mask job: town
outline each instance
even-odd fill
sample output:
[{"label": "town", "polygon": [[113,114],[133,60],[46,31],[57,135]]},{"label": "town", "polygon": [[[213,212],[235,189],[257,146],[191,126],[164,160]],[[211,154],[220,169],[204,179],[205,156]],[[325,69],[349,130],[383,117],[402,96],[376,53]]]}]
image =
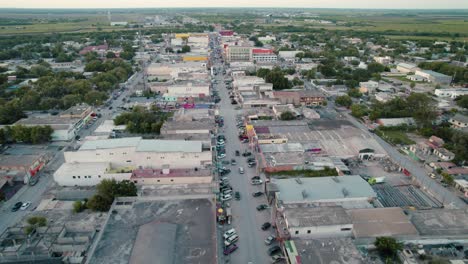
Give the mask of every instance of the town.
[{"label": "town", "polygon": [[[457,264],[468,263],[468,46],[468,11],[407,11],[404,15],[381,10],[364,10],[250,9],[97,10],[67,11],[1,10],[0,23],[0,263],[221,263],[354,264],[358,263]],[[391,19],[414,22],[434,20],[440,22],[431,31],[421,25],[412,29]]]}]

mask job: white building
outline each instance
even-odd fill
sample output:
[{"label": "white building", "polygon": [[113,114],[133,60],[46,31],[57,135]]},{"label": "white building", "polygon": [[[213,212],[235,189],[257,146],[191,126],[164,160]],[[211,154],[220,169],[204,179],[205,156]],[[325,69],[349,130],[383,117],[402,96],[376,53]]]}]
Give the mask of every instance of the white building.
[{"label": "white building", "polygon": [[435,95],[439,97],[448,97],[454,99],[458,97],[458,96],[467,95],[468,95],[468,88],[456,88],[452,89],[436,89],[434,92]]},{"label": "white building", "polygon": [[375,92],[378,87],[379,89],[379,83],[374,81],[370,81],[366,82],[360,82],[359,84],[360,86],[359,91],[362,93],[373,93]]},{"label": "white building", "polygon": [[276,62],[277,60],[277,55],[272,51],[274,50],[268,49],[255,48],[253,49],[252,50],[252,60],[258,63],[265,62]]},{"label": "white building", "polygon": [[139,137],[134,137],[130,138],[123,138],[89,141],[85,141],[81,147],[76,151],[64,151],[65,161],[67,163],[109,162],[113,168],[126,167],[139,168],[137,167],[160,169],[164,166],[168,166],[175,169],[180,168],[203,168],[211,164],[212,158],[211,150],[204,148],[201,141],[169,140],[146,140]]},{"label": "white building", "polygon": [[120,170],[112,170],[109,162],[88,162],[80,163],[74,162],[76,163],[64,163],[58,168],[54,174],[54,179],[57,184],[61,186],[94,186],[101,182],[104,179],[114,179],[118,181],[126,180],[130,180],[132,173],[128,169],[125,173]]},{"label": "white building", "polygon": [[452,80],[452,77],[447,75],[446,75],[436,72],[429,70],[417,70],[414,74],[423,77],[428,82],[430,82],[442,84],[450,84]]},{"label": "white building", "polygon": [[121,21],[117,22],[111,22],[110,25],[113,26],[127,26],[128,24],[128,22],[124,21]]},{"label": "white building", "polygon": [[284,59],[286,61],[295,61],[296,59],[295,55],[299,53],[302,51],[279,51],[278,56],[280,58]]},{"label": "white building", "polygon": [[390,64],[392,62],[392,58],[388,56],[381,57],[377,56],[374,56],[373,58],[375,62],[377,62],[381,64],[386,65]]},{"label": "white building", "polygon": [[168,95],[189,96],[197,97],[202,96],[209,96],[210,92],[210,89],[209,84],[204,84],[188,82],[189,83],[171,85],[167,87],[167,93]]},{"label": "white building", "polygon": [[409,73],[413,73],[417,70],[420,69],[415,65],[410,63],[398,63],[396,67],[396,68],[399,72],[408,74]]}]

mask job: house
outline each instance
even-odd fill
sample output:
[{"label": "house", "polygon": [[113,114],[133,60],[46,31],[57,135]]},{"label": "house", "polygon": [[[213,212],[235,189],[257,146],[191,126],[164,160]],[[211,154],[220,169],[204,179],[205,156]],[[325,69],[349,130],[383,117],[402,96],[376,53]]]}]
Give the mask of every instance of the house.
[{"label": "house", "polygon": [[397,64],[396,68],[399,72],[408,74],[409,73],[415,73],[415,71],[419,69],[416,65],[409,63],[404,63],[402,62]]},{"label": "house", "polygon": [[452,127],[456,129],[466,130],[468,127],[468,116],[461,114],[456,114],[455,116],[449,119],[449,123],[450,122]]},{"label": "house", "polygon": [[422,77],[426,80],[425,81],[434,83],[443,84],[450,84],[452,81],[452,77],[447,75],[442,74],[434,71],[428,70],[416,70],[415,75],[417,75]]},{"label": "house", "polygon": [[360,82],[359,85],[360,86],[359,91],[362,93],[374,93],[379,86],[379,83],[374,81],[370,81],[366,82]]},{"label": "house", "polygon": [[377,120],[377,123],[382,126],[395,126],[406,125],[410,126],[415,124],[415,122],[413,118],[381,118]]},{"label": "house", "polygon": [[302,51],[279,51],[278,56],[280,58],[286,61],[295,61],[296,59],[296,55]]},{"label": "house", "polygon": [[454,88],[452,89],[435,89],[434,94],[439,97],[448,98],[446,97],[453,99],[457,98],[459,96],[468,95],[468,88]]},{"label": "house", "polygon": [[375,62],[377,62],[381,64],[386,65],[390,64],[392,62],[392,58],[388,56],[381,57],[379,56],[374,56],[373,58]]},{"label": "house", "polygon": [[81,56],[85,55],[90,52],[95,52],[102,56],[105,55],[105,54],[109,48],[109,45],[106,43],[102,45],[92,46],[88,46],[82,49],[79,53]]}]

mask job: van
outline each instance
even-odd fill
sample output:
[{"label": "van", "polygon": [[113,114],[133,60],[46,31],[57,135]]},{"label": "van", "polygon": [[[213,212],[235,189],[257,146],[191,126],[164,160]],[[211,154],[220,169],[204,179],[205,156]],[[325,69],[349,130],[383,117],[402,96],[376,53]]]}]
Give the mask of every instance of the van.
[{"label": "van", "polygon": [[226,239],[234,235],[235,233],[236,235],[236,230],[233,228],[228,230],[223,234],[223,238]]}]

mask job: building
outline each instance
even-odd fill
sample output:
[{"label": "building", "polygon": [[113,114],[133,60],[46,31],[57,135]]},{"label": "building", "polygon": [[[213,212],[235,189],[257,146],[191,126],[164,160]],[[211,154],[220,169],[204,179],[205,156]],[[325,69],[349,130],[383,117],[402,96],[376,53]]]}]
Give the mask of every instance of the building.
[{"label": "building", "polygon": [[410,221],[401,208],[395,207],[388,208],[355,209],[348,210],[348,212],[351,217],[353,226],[353,236],[356,238],[366,238],[386,236],[417,236],[418,232],[415,227]]},{"label": "building", "polygon": [[434,92],[435,95],[439,97],[448,98],[454,99],[460,96],[467,95],[468,95],[468,88],[455,88],[453,89],[436,89]]},{"label": "building", "polygon": [[388,56],[381,57],[379,56],[374,56],[373,58],[375,62],[377,62],[381,64],[386,65],[390,64],[392,62],[392,58]]},{"label": "building", "polygon": [[325,100],[325,96],[321,93],[316,91],[310,90],[301,90],[297,91],[273,91],[270,98],[278,100],[282,104],[292,104],[296,106],[317,106],[322,105]]},{"label": "building", "polygon": [[211,118],[207,120],[187,121],[180,122],[182,121],[166,121],[161,128],[160,134],[164,136],[164,135],[179,134],[185,134],[189,137],[194,134],[203,134],[208,136],[214,131],[215,127],[215,122]]},{"label": "building", "polygon": [[167,94],[171,96],[188,97],[202,97],[209,96],[210,94],[210,86],[208,82],[202,82],[204,83],[196,82],[198,83],[188,82],[179,82],[176,84],[167,86]]},{"label": "building", "polygon": [[369,184],[359,175],[351,175],[349,176],[323,177],[309,178],[294,178],[278,179],[272,178],[270,183],[267,183],[266,187],[269,200],[283,207],[292,207],[302,205],[329,206],[341,206],[345,208],[369,208],[373,206],[369,203],[375,199],[377,195]]},{"label": "building", "polygon": [[416,65],[409,63],[398,63],[396,67],[396,68],[399,72],[407,74],[410,73],[415,73],[416,70],[420,70],[419,69]]},{"label": "building", "polygon": [[285,239],[298,238],[314,238],[312,239],[324,238],[351,237],[353,230],[353,226],[351,218],[345,210],[340,206],[326,206],[322,207],[313,207],[277,208],[280,215],[276,220],[279,236]]},{"label": "building", "polygon": [[121,138],[101,140],[85,141],[81,147],[76,151],[64,151],[65,163],[108,162],[115,168],[123,167],[163,169],[163,166],[169,165],[171,169],[182,168],[203,168],[210,165],[212,160],[211,150],[209,146],[203,146],[202,141],[168,140],[147,140],[140,137],[133,137],[129,138]]},{"label": "building", "polygon": [[228,62],[235,61],[252,61],[252,47],[248,46],[227,46],[226,51],[227,60]]},{"label": "building", "polygon": [[0,190],[6,182],[12,183],[15,181],[19,182],[28,183],[31,178],[36,176],[37,172],[41,170],[45,166],[48,161],[48,156],[44,154],[40,155],[0,155]]},{"label": "building", "polygon": [[63,186],[94,186],[98,184],[105,179],[114,179],[118,181],[126,180],[130,180],[132,174],[130,168],[122,169],[117,170],[112,168],[110,162],[73,162],[71,163],[63,163],[54,173],[54,180],[58,185]]},{"label": "building", "polygon": [[94,52],[98,53],[98,55],[102,56],[106,54],[106,53],[109,48],[108,44],[106,43],[102,45],[92,46],[88,46],[82,49],[79,53],[81,56],[85,55],[90,52]]},{"label": "building", "polygon": [[425,81],[434,83],[443,84],[450,84],[452,81],[452,77],[447,75],[442,74],[434,71],[428,70],[417,70],[414,74],[422,77],[426,80]]},{"label": "building", "polygon": [[164,168],[162,169],[139,169],[133,170],[130,180],[139,185],[148,185],[171,184],[211,184],[213,176],[210,169],[174,169]]},{"label": "building", "polygon": [[118,22],[110,22],[110,25],[113,26],[127,26],[128,24],[129,23],[125,21],[122,21]]},{"label": "building", "polygon": [[32,116],[18,120],[14,125],[33,126],[50,126],[54,131],[51,136],[52,141],[66,141],[71,140],[75,137],[77,133],[85,124],[91,120],[91,116],[93,112],[91,106],[85,104],[81,104],[69,108],[61,113],[57,115],[42,115]]},{"label": "building", "polygon": [[360,86],[359,91],[362,93],[374,93],[379,87],[379,83],[374,81],[370,81],[366,82],[360,82],[359,85]]},{"label": "building", "polygon": [[268,49],[255,48],[253,49],[252,50],[252,60],[258,63],[267,62],[276,62],[277,60],[277,55],[272,51],[274,50]]},{"label": "building", "polygon": [[456,115],[449,119],[449,121],[451,124],[453,128],[457,129],[466,130],[468,127],[468,116],[461,114],[456,114]]},{"label": "building", "polygon": [[295,61],[296,59],[296,55],[302,51],[279,51],[278,53],[278,57],[286,61]]},{"label": "building", "polygon": [[234,31],[230,30],[220,30],[219,33],[222,37],[229,37],[234,35]]}]

